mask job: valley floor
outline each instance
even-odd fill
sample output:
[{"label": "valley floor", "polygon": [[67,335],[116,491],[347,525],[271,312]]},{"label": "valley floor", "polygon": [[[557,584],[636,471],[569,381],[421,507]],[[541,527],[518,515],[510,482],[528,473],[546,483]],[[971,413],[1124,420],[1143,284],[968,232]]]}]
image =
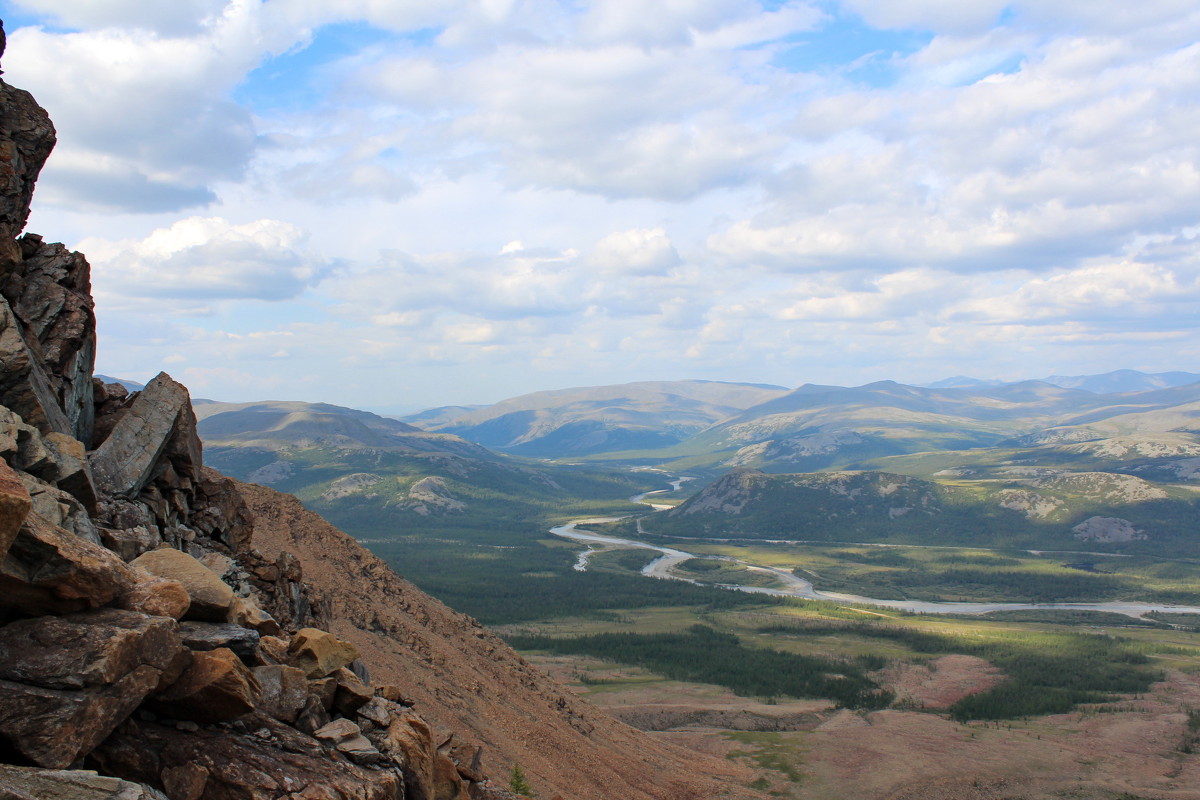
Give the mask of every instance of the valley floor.
[{"label": "valley floor", "polygon": [[[595,704],[629,723],[656,730],[654,736],[678,746],[743,762],[759,774],[753,785],[777,796],[815,800],[1047,800],[1051,798],[1200,800],[1200,753],[1190,753],[1187,709],[1200,708],[1200,676],[1173,670],[1147,694],[1068,713],[1020,721],[958,724],[941,714],[895,708],[871,712],[836,710],[819,700],[768,704],[739,697],[716,687],[662,681],[649,673],[583,657],[533,657],[536,664]],[[925,698],[937,704],[994,681],[988,670],[947,657],[917,685]],[[897,685],[912,684],[912,674],[894,676]],[[773,721],[790,730],[761,730]]]}]

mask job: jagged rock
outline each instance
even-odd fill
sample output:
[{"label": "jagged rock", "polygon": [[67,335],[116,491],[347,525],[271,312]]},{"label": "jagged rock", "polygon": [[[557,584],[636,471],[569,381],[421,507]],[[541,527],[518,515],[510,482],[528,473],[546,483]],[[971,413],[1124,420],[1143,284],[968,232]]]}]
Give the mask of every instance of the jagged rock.
[{"label": "jagged rock", "polygon": [[[167,800],[166,796],[151,787],[107,776],[102,776],[91,770],[51,770],[0,764],[0,797],[4,800]],[[177,800],[181,795],[174,795],[170,800]]]},{"label": "jagged rock", "polygon": [[[103,443],[91,455],[91,465],[98,488],[107,493],[132,498],[136,497],[153,477],[155,470],[163,467],[173,456],[181,462],[191,460],[197,470],[201,461],[198,439],[195,435],[195,419],[187,389],[164,373],[160,373],[137,396]],[[172,441],[188,437],[189,428],[192,441]],[[170,447],[169,459],[159,462]]]},{"label": "jagged rock", "polygon": [[17,608],[27,614],[66,613],[106,605],[132,587],[136,582],[129,568],[112,552],[51,524],[36,514],[30,513],[12,543],[0,569],[0,597],[5,605]]},{"label": "jagged rock", "polygon": [[274,636],[282,632],[282,628],[276,620],[260,608],[257,603],[250,598],[235,597],[228,613],[229,621],[243,627],[250,628],[261,635]]},{"label": "jagged rock", "polygon": [[190,734],[152,723],[129,721],[94,753],[92,759],[104,772],[148,784],[164,783],[164,771],[190,764],[203,779],[200,797],[259,800],[395,800],[404,797],[402,776],[394,769],[364,769],[338,756],[331,758],[328,752],[310,737],[264,716],[254,715],[250,728],[267,731],[267,739],[223,730],[202,730]]},{"label": "jagged rock", "polygon": [[313,628],[303,628],[294,635],[289,646],[289,652],[295,665],[305,671],[309,678],[320,678],[326,676],[354,661],[359,655],[358,650],[352,644],[342,641],[325,631]]},{"label": "jagged rock", "polygon": [[390,723],[396,706],[382,697],[374,697],[356,711],[359,716],[385,729]]},{"label": "jagged rock", "polygon": [[154,575],[178,581],[185,587],[190,599],[190,606],[186,616],[191,619],[221,622],[225,620],[234,599],[233,590],[210,570],[205,567],[195,558],[178,550],[164,547],[144,553],[130,564],[141,568]]},{"label": "jagged rock", "polygon": [[434,762],[437,755],[430,728],[421,718],[409,712],[393,717],[379,745],[379,749],[405,765],[405,787],[407,796],[432,799],[435,795]]},{"label": "jagged rock", "polygon": [[253,527],[251,515],[234,482],[212,469],[203,467],[200,473],[193,513],[189,525],[211,538],[224,544],[234,553],[247,551],[252,540]]},{"label": "jagged rock", "polygon": [[149,615],[167,617],[177,620],[182,619],[190,606],[191,600],[184,586],[179,582],[171,579],[155,576],[139,568],[132,571],[137,582],[134,586],[118,598],[117,606],[121,608],[141,612]]},{"label": "jagged rock", "polygon": [[65,768],[98,744],[160,684],[175,680],[186,666],[190,655],[181,645],[174,621],[111,608],[63,617],[47,617],[17,621],[0,629],[0,728],[11,745],[37,765],[53,768]]},{"label": "jagged rock", "polygon": [[410,698],[397,686],[384,684],[375,687],[375,691],[378,696],[402,706],[413,707],[414,701]]},{"label": "jagged rock", "polygon": [[22,483],[5,460],[0,459],[0,561],[4,560],[9,548],[31,508],[31,497]]},{"label": "jagged rock", "polygon": [[0,679],[56,689],[82,689],[113,684],[123,676],[142,666],[149,666],[170,679],[177,677],[186,664],[186,655],[176,623],[169,618],[148,616],[136,612],[109,608],[58,617],[43,617],[16,621],[0,629]]},{"label": "jagged rock", "polygon": [[106,440],[117,423],[128,409],[131,402],[129,390],[119,383],[107,383],[97,378],[93,378],[93,420],[92,449],[98,448]]},{"label": "jagged rock", "polygon": [[374,698],[374,693],[371,687],[363,682],[356,674],[347,668],[343,667],[335,671],[332,675],[336,683],[335,694],[333,704],[334,709],[344,715],[350,716]]},{"label": "jagged rock", "polygon": [[0,241],[5,242],[5,252],[0,253],[0,279],[6,279],[10,270],[21,258],[20,250],[13,241],[23,228],[28,217],[32,195],[37,177],[56,142],[56,133],[48,114],[36,102],[30,93],[0,82]]},{"label": "jagged rock", "polygon": [[58,433],[46,434],[44,441],[54,461],[53,475],[44,478],[75,497],[89,513],[95,514],[97,507],[97,497],[89,464],[83,443],[73,437]]},{"label": "jagged rock", "polygon": [[70,251],[61,244],[44,244],[40,236],[29,234],[21,239],[24,260],[20,272],[6,283],[3,292],[21,323],[26,342],[44,368],[57,402],[70,424],[69,434],[85,443],[91,443],[94,408],[92,380],[96,343],[95,322],[90,282],[90,266],[82,254]]},{"label": "jagged rock", "polygon": [[163,785],[171,800],[200,800],[206,786],[209,773],[205,768],[190,763],[172,767],[168,767],[163,770],[160,777]]},{"label": "jagged rock", "polygon": [[303,672],[296,668],[284,665],[256,666],[253,672],[261,688],[258,710],[282,722],[293,724],[308,701],[310,688]]},{"label": "jagged rock", "polygon": [[31,498],[33,512],[52,524],[65,529],[94,544],[101,544],[101,539],[86,510],[74,496],[29,474],[22,474],[21,479]]},{"label": "jagged rock", "polygon": [[179,628],[185,646],[194,651],[210,651],[219,648],[228,648],[245,662],[252,661],[256,655],[260,637],[256,631],[231,623],[217,623],[193,621],[181,622]]},{"label": "jagged rock", "polygon": [[327,709],[323,706],[319,698],[310,694],[298,715],[294,724],[296,728],[310,735],[330,721],[330,716]]},{"label": "jagged rock", "polygon": [[155,697],[152,705],[164,714],[180,719],[211,723],[235,719],[253,711],[261,689],[254,675],[229,648],[219,648],[211,651],[194,653],[192,663],[178,680]]},{"label": "jagged rock", "polygon": [[260,639],[257,655],[258,662],[262,665],[289,665],[288,641],[273,635],[263,635]]},{"label": "jagged rock", "polygon": [[26,422],[44,433],[56,432],[72,435],[73,427],[58,402],[48,376],[22,335],[19,322],[7,300],[0,295],[0,363],[5,367],[0,373],[0,403],[17,413]]},{"label": "jagged rock", "polygon": [[357,763],[370,764],[383,762],[384,757],[363,734],[359,726],[350,720],[344,718],[335,720],[314,731],[313,736],[319,740],[328,742]]},{"label": "jagged rock", "polygon": [[142,554],[158,547],[163,542],[156,529],[152,530],[142,526],[138,526],[133,528],[121,529],[102,527],[96,528],[102,544],[119,555],[124,561],[132,561]]},{"label": "jagged rock", "polygon": [[334,706],[334,701],[336,697],[337,685],[336,679],[331,677],[309,681],[309,691],[311,696],[315,697],[326,711],[332,711]]}]

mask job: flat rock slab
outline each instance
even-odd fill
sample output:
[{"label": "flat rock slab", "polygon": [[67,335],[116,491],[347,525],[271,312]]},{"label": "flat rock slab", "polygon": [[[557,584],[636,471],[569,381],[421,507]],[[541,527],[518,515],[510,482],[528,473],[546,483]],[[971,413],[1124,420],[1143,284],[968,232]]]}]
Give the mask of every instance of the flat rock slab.
[{"label": "flat rock slab", "polygon": [[153,788],[112,777],[102,776],[92,770],[53,770],[0,764],[0,796],[8,800],[167,800],[166,796]]},{"label": "flat rock slab", "polygon": [[110,608],[60,617],[42,617],[14,622],[0,629],[0,679],[58,689],[79,689],[112,684],[141,665],[149,666],[163,673],[179,672],[181,659],[186,655],[176,623],[169,618],[148,616],[135,612]]},{"label": "flat rock slab", "polygon": [[180,632],[186,647],[194,651],[209,651],[223,647],[228,648],[244,661],[253,659],[257,650],[260,637],[257,631],[231,623],[215,623],[195,621],[188,621],[180,624]]},{"label": "flat rock slab", "polygon": [[101,742],[140,705],[143,699],[158,686],[162,672],[150,666],[139,666],[111,685],[77,691],[53,689],[0,680],[0,728],[13,747],[36,765],[54,769],[66,768]]},{"label": "flat rock slab", "polygon": [[91,466],[97,486],[104,492],[134,498],[145,486],[168,445],[181,413],[191,414],[190,397],[186,388],[172,379],[165,373],[160,373],[137,395],[129,409],[116,424],[104,442],[91,456]]}]

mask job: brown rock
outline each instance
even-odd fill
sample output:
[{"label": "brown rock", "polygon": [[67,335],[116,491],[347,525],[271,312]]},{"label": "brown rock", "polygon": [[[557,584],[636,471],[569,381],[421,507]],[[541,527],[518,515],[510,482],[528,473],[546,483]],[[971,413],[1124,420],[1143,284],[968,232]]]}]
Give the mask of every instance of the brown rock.
[{"label": "brown rock", "polygon": [[276,665],[289,664],[288,642],[276,636],[265,635],[260,637],[257,659],[260,664],[267,665]]},{"label": "brown rock", "polygon": [[220,648],[212,651],[194,653],[191,665],[178,680],[155,697],[152,705],[163,713],[174,718],[209,723],[232,720],[251,712],[261,689],[253,674],[229,648]]},{"label": "brown rock", "polygon": [[144,553],[132,562],[131,566],[139,567],[154,575],[178,581],[185,587],[191,602],[187,617],[192,619],[216,621],[225,621],[234,599],[233,590],[215,574],[191,556],[178,550],[164,547]]},{"label": "brown rock", "polygon": [[375,687],[375,693],[380,697],[403,706],[412,707],[415,703],[398,687],[390,684],[380,685]]},{"label": "brown rock", "polygon": [[7,800],[165,800],[164,796],[153,788],[107,776],[102,776],[91,770],[51,770],[0,764],[0,798]]},{"label": "brown rock", "polygon": [[255,601],[250,598],[235,597],[228,613],[229,622],[252,629],[262,635],[275,636],[282,633],[282,628],[274,618],[261,609]]},{"label": "brown rock", "polygon": [[132,587],[135,581],[130,569],[112,552],[48,523],[36,514],[30,514],[10,547],[6,558],[0,568],[0,604],[16,608],[28,614],[67,613],[107,604]]},{"label": "brown rock", "polygon": [[200,800],[207,783],[208,769],[189,763],[183,765],[165,768],[161,774],[162,785],[171,800]]},{"label": "brown rock", "polygon": [[131,721],[94,752],[90,760],[106,773],[149,784],[159,783],[165,770],[186,765],[205,771],[203,797],[246,800],[290,799],[295,800],[394,800],[405,796],[398,770],[367,770],[339,757],[330,758],[328,751],[307,735],[266,717],[255,715],[248,726],[255,730],[266,729],[267,739],[225,730],[204,730],[189,734],[154,724]]},{"label": "brown rock", "polygon": [[39,766],[58,769],[65,768],[90,751],[110,734],[142,701],[158,684],[162,673],[153,667],[144,665],[136,668],[111,685],[77,691],[46,688],[0,680],[0,728],[11,745],[25,757]]},{"label": "brown rock", "polygon": [[50,476],[41,476],[73,496],[93,515],[97,511],[97,497],[89,463],[83,443],[72,436],[53,432],[44,436],[44,442],[53,460],[53,470]]},{"label": "brown rock", "polygon": [[149,615],[167,617],[177,620],[182,619],[190,606],[190,598],[184,586],[179,582],[171,579],[154,576],[140,569],[132,570],[137,582],[134,586],[119,597],[116,605],[120,608],[141,612]]},{"label": "brown rock", "polygon": [[336,680],[336,687],[333,705],[334,709],[344,715],[348,716],[353,714],[374,698],[373,689],[361,681],[355,673],[344,667],[337,670],[330,676]]},{"label": "brown rock", "polygon": [[337,685],[336,679],[332,677],[328,677],[309,681],[309,691],[310,695],[317,699],[326,711],[332,711],[334,706],[334,701],[336,697]]},{"label": "brown rock", "polygon": [[[161,372],[136,397],[128,410],[116,424],[104,442],[91,456],[91,464],[97,487],[105,492],[130,498],[136,497],[151,479],[174,435],[186,432],[189,417],[191,430],[194,435],[195,421],[187,389]],[[194,446],[197,468],[200,460],[198,438],[195,443],[178,443],[172,447],[185,453]]]},{"label": "brown rock", "polygon": [[381,697],[374,697],[356,711],[359,716],[385,729],[390,724],[394,711],[398,710],[397,706]]},{"label": "brown rock", "polygon": [[56,134],[49,116],[28,92],[0,83],[0,239],[11,241],[20,234],[28,217],[34,186],[40,171],[56,142]]},{"label": "brown rock", "polygon": [[156,529],[139,526],[133,528],[115,529],[101,526],[97,528],[102,543],[109,549],[115,552],[125,561],[132,561],[142,554],[158,547],[163,542]]},{"label": "brown rock", "polygon": [[24,474],[20,477],[31,498],[32,512],[39,515],[51,524],[65,529],[94,544],[100,544],[101,540],[84,506],[71,494],[30,474]]},{"label": "brown rock", "polygon": [[176,623],[169,618],[148,616],[136,612],[116,609],[102,609],[59,617],[42,617],[14,622],[0,629],[0,679],[59,689],[81,689],[112,684],[141,666],[149,666],[161,673],[169,673],[185,653]]},{"label": "brown rock", "polygon": [[363,734],[359,726],[350,720],[342,718],[334,720],[314,731],[313,736],[332,745],[338,750],[358,763],[370,764],[382,762],[385,758]]},{"label": "brown rock", "polygon": [[213,469],[203,468],[199,472],[196,497],[194,505],[195,510],[190,519],[190,525],[207,536],[228,546],[233,553],[241,553],[249,549],[253,532],[252,517],[234,482]]},{"label": "brown rock", "polygon": [[0,562],[4,559],[12,542],[15,538],[31,507],[30,495],[6,461],[0,458]]},{"label": "brown rock", "polygon": [[253,672],[261,688],[258,710],[275,719],[290,724],[295,722],[299,714],[304,708],[309,696],[309,688],[307,680],[303,672],[296,668],[284,665],[256,666]]},{"label": "brown rock", "polygon": [[434,758],[432,777],[434,788],[433,800],[470,800],[467,783],[462,778],[455,763],[448,755],[439,754]]},{"label": "brown rock", "polygon": [[314,628],[303,628],[293,636],[289,648],[294,665],[304,670],[309,678],[320,678],[328,675],[358,658],[359,652],[352,644],[340,640],[328,632]]},{"label": "brown rock", "polygon": [[408,797],[433,798],[435,794],[434,763],[436,752],[430,727],[419,717],[409,712],[393,718],[380,745],[380,749],[405,765],[405,784]]}]

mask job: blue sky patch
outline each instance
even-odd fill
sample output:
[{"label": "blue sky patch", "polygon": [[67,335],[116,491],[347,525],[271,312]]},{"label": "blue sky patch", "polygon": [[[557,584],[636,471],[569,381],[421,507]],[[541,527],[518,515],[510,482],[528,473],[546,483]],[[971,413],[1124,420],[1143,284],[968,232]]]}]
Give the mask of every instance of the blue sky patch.
[{"label": "blue sky patch", "polygon": [[889,86],[896,82],[895,58],[910,55],[928,45],[933,39],[933,33],[922,31],[893,31],[870,28],[856,15],[834,12],[829,23],[812,32],[789,37],[790,46],[774,58],[775,66],[792,72],[839,73],[872,86]]},{"label": "blue sky patch", "polygon": [[353,56],[368,48],[389,44],[397,46],[426,46],[432,43],[439,31],[435,29],[427,29],[401,35],[376,28],[364,22],[349,22],[326,25],[317,30],[310,44],[270,58],[249,74],[233,93],[234,101],[259,113],[274,111],[298,111],[315,106],[323,99],[322,72],[325,67],[339,60]]}]

